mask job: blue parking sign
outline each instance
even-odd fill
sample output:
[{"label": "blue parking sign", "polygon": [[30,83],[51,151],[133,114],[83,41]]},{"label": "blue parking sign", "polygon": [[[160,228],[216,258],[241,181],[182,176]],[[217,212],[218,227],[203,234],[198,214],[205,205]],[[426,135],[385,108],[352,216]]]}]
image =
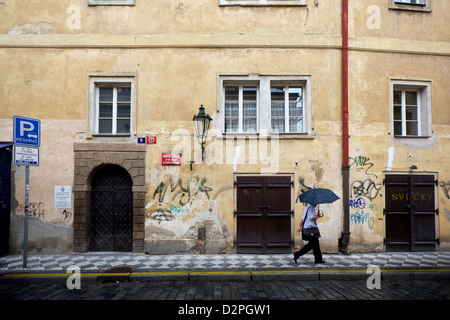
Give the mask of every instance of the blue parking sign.
[{"label": "blue parking sign", "polygon": [[17,116],[14,116],[13,121],[13,129],[14,133],[13,134],[14,144],[27,146],[38,147],[40,146],[40,120],[36,119],[29,118]]}]

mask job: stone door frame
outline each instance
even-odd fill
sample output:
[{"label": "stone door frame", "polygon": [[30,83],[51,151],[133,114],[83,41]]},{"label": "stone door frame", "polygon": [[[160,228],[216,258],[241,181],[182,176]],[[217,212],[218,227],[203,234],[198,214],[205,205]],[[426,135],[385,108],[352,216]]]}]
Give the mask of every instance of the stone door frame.
[{"label": "stone door frame", "polygon": [[81,253],[89,251],[90,231],[90,205],[91,183],[94,173],[103,166],[108,164],[122,166],[131,176],[133,183],[132,191],[133,195],[133,253],[144,253],[145,223],[145,198],[146,194],[145,179],[145,158],[146,150],[145,145],[132,144],[128,143],[74,143],[74,184],[73,188],[74,200],[73,245],[73,251]]}]

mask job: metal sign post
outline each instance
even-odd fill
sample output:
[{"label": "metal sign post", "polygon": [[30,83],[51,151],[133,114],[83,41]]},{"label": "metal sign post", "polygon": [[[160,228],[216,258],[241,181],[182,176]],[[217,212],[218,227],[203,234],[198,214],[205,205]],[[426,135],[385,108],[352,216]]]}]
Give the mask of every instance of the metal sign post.
[{"label": "metal sign post", "polygon": [[27,262],[28,240],[28,220],[29,198],[29,167],[28,164],[25,168],[25,200],[24,221],[24,239],[23,260],[23,268],[27,268]]},{"label": "metal sign post", "polygon": [[39,152],[41,131],[40,130],[40,120],[18,116],[13,116],[13,129],[14,151],[14,164],[19,165],[25,165],[25,199],[24,222],[24,233],[23,256],[23,268],[27,268],[28,236],[28,226],[29,204],[29,166],[39,166]]}]

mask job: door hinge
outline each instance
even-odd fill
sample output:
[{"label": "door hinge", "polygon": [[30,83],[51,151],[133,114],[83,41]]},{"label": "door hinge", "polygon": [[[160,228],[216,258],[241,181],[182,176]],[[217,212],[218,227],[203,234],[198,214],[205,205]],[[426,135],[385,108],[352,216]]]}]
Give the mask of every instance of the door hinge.
[{"label": "door hinge", "polygon": [[436,240],[436,242],[439,246],[440,242],[440,240],[439,236]]},{"label": "door hinge", "polygon": [[383,245],[386,245],[386,238],[383,238]]},{"label": "door hinge", "polygon": [[437,178],[434,182],[437,187],[438,185],[438,180]]},{"label": "door hinge", "polygon": [[435,212],[435,213],[438,217],[439,213],[439,209],[436,209]]}]

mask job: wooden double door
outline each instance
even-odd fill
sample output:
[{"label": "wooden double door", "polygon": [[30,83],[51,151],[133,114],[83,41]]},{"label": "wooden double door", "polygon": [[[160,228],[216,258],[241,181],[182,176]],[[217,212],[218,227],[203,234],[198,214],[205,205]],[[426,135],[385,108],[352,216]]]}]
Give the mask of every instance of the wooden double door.
[{"label": "wooden double door", "polygon": [[436,217],[437,211],[435,207],[435,191],[436,181],[434,175],[386,175],[385,179],[386,223],[386,251],[432,251],[436,250]]},{"label": "wooden double door", "polygon": [[292,180],[290,176],[238,176],[235,182],[236,190],[236,209],[235,213],[236,225],[236,253],[290,253],[293,244],[291,232],[291,226],[293,214],[291,199],[292,195]]}]

